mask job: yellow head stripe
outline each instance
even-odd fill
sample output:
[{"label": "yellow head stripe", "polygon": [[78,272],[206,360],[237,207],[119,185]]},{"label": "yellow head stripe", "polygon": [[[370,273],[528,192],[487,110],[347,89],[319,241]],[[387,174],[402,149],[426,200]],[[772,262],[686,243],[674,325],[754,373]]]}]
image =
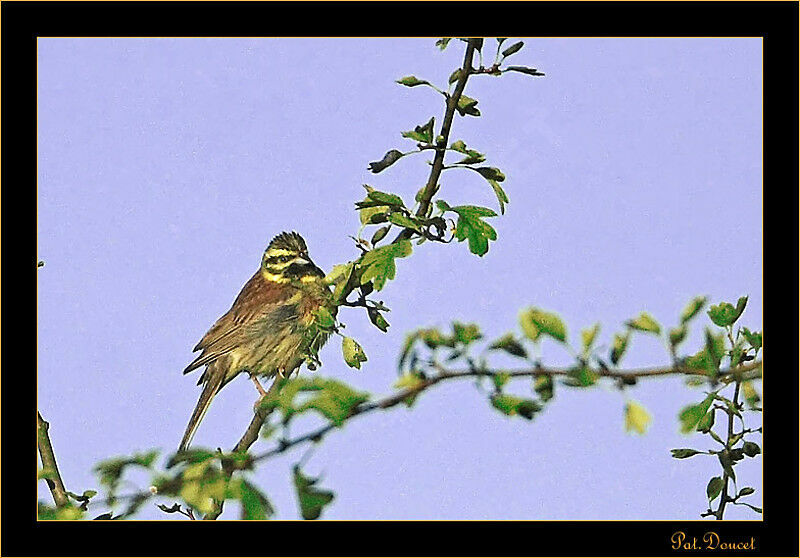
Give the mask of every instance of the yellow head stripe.
[{"label": "yellow head stripe", "polygon": [[280,271],[288,267],[294,263],[293,259],[286,262],[276,263],[270,263],[266,264],[267,268],[274,271]]},{"label": "yellow head stripe", "polygon": [[289,283],[290,279],[279,274],[274,274],[262,269],[262,274],[265,279],[272,282],[279,283]]},{"label": "yellow head stripe", "polygon": [[298,253],[297,251],[284,249],[280,248],[271,248],[267,250],[265,255],[268,257],[278,256],[293,255],[297,255]]}]

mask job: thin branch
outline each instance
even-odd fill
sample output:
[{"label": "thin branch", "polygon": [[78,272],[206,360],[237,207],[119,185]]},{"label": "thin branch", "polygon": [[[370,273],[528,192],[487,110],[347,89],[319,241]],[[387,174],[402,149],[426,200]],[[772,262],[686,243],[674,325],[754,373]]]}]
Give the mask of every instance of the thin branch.
[{"label": "thin branch", "polygon": [[[472,70],[472,62],[475,48],[472,41],[468,41],[460,74],[453,94],[448,98],[443,122],[439,135],[444,138],[442,143],[446,146],[449,140],[451,127],[458,104]],[[423,216],[427,213],[430,203],[438,188],[438,181],[444,166],[445,150],[436,150],[431,171],[420,201],[419,207],[416,213],[417,216]],[[393,242],[410,238],[414,232],[408,229],[404,229]]]},{"label": "thin branch", "polygon": [[[441,368],[439,375],[422,380],[417,386],[403,390],[377,401],[365,403],[355,408],[348,419],[382,409],[391,408],[432,386],[446,380],[476,377],[491,377],[501,375],[506,375],[512,378],[546,376],[572,376],[572,369],[539,367],[526,370],[463,370],[453,371]],[[605,369],[598,369],[593,371],[596,376],[619,379],[648,378],[673,375],[707,376],[704,370],[679,367],[671,368],[657,368],[637,369],[626,371],[616,371]],[[254,457],[253,462],[264,460],[285,452],[295,446],[307,442],[317,442],[336,426],[329,424],[304,435],[290,440],[282,440],[276,448]],[[746,379],[755,379],[761,376],[761,361],[756,361],[734,368],[720,371],[720,377],[728,376]]]},{"label": "thin branch", "polygon": [[37,429],[38,447],[43,469],[49,473],[49,477],[45,479],[57,507],[63,507],[69,505],[69,498],[57,465],[55,456],[49,436],[49,423],[45,421],[39,412],[37,412]]},{"label": "thin branch", "polygon": [[[441,146],[426,147],[423,149],[435,149],[435,154],[430,174],[419,201],[419,206],[414,215],[421,217],[426,215],[433,197],[436,193],[440,176],[443,169],[446,150],[439,147],[446,147],[449,140],[450,132],[459,100],[465,88],[469,77],[472,73],[472,62],[475,49],[472,41],[467,41],[464,59],[459,78],[456,83],[455,89],[452,95],[447,96],[446,108],[442,126],[438,135],[443,137]],[[345,300],[360,284],[362,270],[357,267],[350,276],[339,300]],[[415,231],[404,228],[391,243],[397,243],[411,238]]]},{"label": "thin branch", "polygon": [[[716,520],[722,520],[726,506],[729,500],[728,493],[728,486],[730,478],[728,472],[724,470],[723,479],[723,486],[719,506],[715,514]],[[727,435],[724,452],[729,456],[732,448],[731,440],[735,437],[733,432],[734,424],[734,411],[731,409],[725,409],[728,416]],[[738,401],[741,381],[737,380],[735,386],[734,394],[732,402],[734,406],[738,407]]]}]

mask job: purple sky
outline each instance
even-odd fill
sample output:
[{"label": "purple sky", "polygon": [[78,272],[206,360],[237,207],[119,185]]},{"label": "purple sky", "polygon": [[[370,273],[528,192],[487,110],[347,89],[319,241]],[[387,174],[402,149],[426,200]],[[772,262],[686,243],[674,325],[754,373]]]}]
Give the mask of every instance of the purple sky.
[{"label": "purple sky", "polygon": [[[426,88],[405,89],[392,81],[410,73],[442,85],[464,55],[460,42],[439,53],[431,39],[159,39],[155,40],[39,39],[38,250],[46,266],[38,272],[39,409],[48,421],[66,487],[75,492],[99,487],[90,467],[100,459],[155,447],[174,451],[198,396],[197,375],[182,376],[193,347],[257,268],[267,241],[285,229],[303,234],[316,263],[327,270],[357,254],[347,236],[359,228],[353,202],[363,197],[362,182],[412,198],[428,174],[424,156],[408,157],[378,176],[365,169],[391,148],[413,148],[399,133],[442,113],[441,97]],[[337,340],[324,347],[322,373],[379,395],[392,391],[399,348],[407,331],[457,320],[478,322],[489,339],[516,328],[518,310],[530,304],[560,313],[577,345],[580,329],[600,320],[602,344],[643,309],[670,328],[691,296],[708,294],[714,303],[751,295],[742,323],[760,330],[762,306],[761,257],[761,39],[529,39],[511,63],[535,66],[548,75],[471,78],[465,93],[479,100],[482,118],[456,117],[452,137],[488,154],[488,163],[504,170],[510,202],[505,216],[491,220],[500,236],[483,259],[470,254],[465,244],[419,246],[379,296],[391,309],[389,334],[382,334],[358,311],[343,309],[339,316],[370,357],[360,372],[345,367]],[[442,385],[421,396],[415,407],[360,418],[327,438],[305,467],[337,495],[323,517],[330,519],[697,519],[706,506],[705,485],[720,469],[715,458],[671,459],[670,447],[711,447],[704,437],[680,435],[676,413],[704,396],[676,379],[643,381],[627,394],[650,411],[654,423],[644,437],[623,432],[624,395],[607,384],[585,391],[556,386],[556,399],[532,422],[502,416],[467,382]],[[232,447],[249,421],[257,393],[243,377],[228,385],[214,401],[194,440],[197,445]],[[261,466],[256,477],[284,520],[299,517],[289,470],[301,451]],[[496,206],[493,192],[478,174],[454,171],[443,175],[441,196],[449,202]],[[656,338],[636,335],[623,364],[628,367],[668,364],[667,352]],[[757,488],[752,504],[761,503],[761,458],[737,466],[739,483]],[[544,363],[561,366],[571,361],[556,343],[544,342]],[[684,349],[697,350],[707,318],[700,317]],[[746,508],[730,506],[726,519],[760,519]],[[141,518],[173,518],[147,506]],[[524,381],[510,391],[526,395],[530,385]],[[42,482],[39,497],[51,500]]]}]

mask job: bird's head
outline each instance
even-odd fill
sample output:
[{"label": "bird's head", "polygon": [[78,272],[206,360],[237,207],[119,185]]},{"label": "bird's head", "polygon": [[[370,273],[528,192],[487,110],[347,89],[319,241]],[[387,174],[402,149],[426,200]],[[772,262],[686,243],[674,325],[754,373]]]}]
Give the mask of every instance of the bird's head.
[{"label": "bird's head", "polygon": [[278,283],[303,283],[316,281],[325,276],[324,272],[313,263],[308,254],[307,246],[303,238],[296,232],[283,232],[275,237],[270,243],[263,256],[261,269],[263,275],[267,280]]}]

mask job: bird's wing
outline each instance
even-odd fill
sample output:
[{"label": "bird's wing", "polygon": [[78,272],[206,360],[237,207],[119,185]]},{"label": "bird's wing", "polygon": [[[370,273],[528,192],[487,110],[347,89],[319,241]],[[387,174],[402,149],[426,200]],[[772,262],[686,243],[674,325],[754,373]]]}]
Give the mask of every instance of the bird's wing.
[{"label": "bird's wing", "polygon": [[184,374],[210,363],[236,348],[258,328],[254,326],[265,319],[270,313],[281,310],[281,303],[294,295],[294,289],[266,281],[258,270],[245,284],[228,312],[218,319],[192,351],[202,350],[201,354],[184,369]]}]

